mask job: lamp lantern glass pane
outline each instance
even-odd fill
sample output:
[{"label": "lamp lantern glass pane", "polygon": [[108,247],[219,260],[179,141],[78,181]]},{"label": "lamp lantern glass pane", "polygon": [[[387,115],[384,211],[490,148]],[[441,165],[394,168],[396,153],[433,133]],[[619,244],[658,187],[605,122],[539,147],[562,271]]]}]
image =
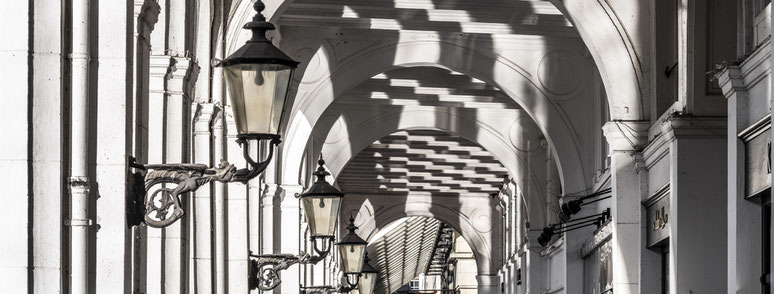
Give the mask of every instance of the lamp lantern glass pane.
[{"label": "lamp lantern glass pane", "polygon": [[238,134],[242,135],[249,134],[262,134],[279,135],[279,128],[287,98],[288,91],[293,71],[292,67],[280,64],[244,63],[239,63],[224,66],[224,75],[229,92],[230,99]]},{"label": "lamp lantern glass pane", "polygon": [[368,244],[338,244],[341,262],[340,264],[341,270],[345,273],[357,273],[361,271],[363,263],[366,246]]},{"label": "lamp lantern glass pane", "polygon": [[342,197],[338,196],[329,197],[323,196],[308,196],[301,199],[308,225],[310,236],[314,237],[323,236],[334,236],[341,200]]},{"label": "lamp lantern glass pane", "polygon": [[358,288],[360,293],[365,294],[373,294],[376,284],[378,274],[374,272],[365,272],[361,274],[359,283]]}]

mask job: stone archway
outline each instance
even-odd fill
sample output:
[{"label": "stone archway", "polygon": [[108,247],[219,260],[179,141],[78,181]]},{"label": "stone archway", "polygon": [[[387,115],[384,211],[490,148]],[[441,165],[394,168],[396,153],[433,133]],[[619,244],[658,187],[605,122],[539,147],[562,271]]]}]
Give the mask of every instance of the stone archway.
[{"label": "stone archway", "polygon": [[[510,61],[498,57],[482,54],[472,49],[438,41],[421,40],[388,44],[361,52],[348,59],[347,66],[334,70],[332,74],[312,84],[299,86],[299,93],[305,93],[296,97],[293,114],[286,131],[286,147],[282,162],[283,170],[283,181],[295,181],[299,173],[300,161],[314,126],[331,103],[348,90],[374,75],[397,68],[421,66],[438,66],[456,71],[481,80],[497,87],[513,99],[532,117],[548,140],[549,145],[557,155],[561,181],[566,191],[586,190],[587,179],[578,149],[578,138],[566,118],[556,107],[545,92],[530,79],[529,75],[513,65]],[[321,60],[327,60],[325,48],[321,48],[317,53]],[[387,52],[404,52],[393,59]],[[440,55],[441,51],[455,53],[448,56]],[[411,54],[411,52],[430,52],[422,55]],[[465,60],[453,56],[466,56]],[[489,68],[486,64],[494,64],[494,68]],[[482,74],[491,71],[491,74]]]},{"label": "stone archway", "polygon": [[[603,79],[610,109],[610,119],[629,120],[646,120],[650,117],[648,100],[650,86],[649,65],[640,62],[648,53],[649,27],[643,24],[636,17],[624,17],[630,15],[639,15],[631,11],[645,12],[650,10],[648,2],[635,1],[623,2],[560,0],[549,0],[572,23],[580,37],[591,53]],[[247,22],[252,16],[251,0],[241,0],[236,3],[229,24],[227,42],[228,44],[241,44],[249,38],[249,34],[241,31],[241,25]],[[263,0],[267,7],[265,11],[268,18],[276,22],[294,0]],[[226,48],[236,48],[230,45]]]},{"label": "stone archway", "polygon": [[[405,202],[397,203],[389,199],[359,194],[347,194],[348,201],[344,202],[341,209],[342,213],[339,225],[346,224],[350,213],[354,213],[358,216],[355,223],[359,228],[358,234],[369,240],[383,227],[399,219],[412,216],[420,216],[434,218],[448,224],[463,236],[474,252],[479,275],[496,275],[502,260],[501,254],[494,247],[502,244],[501,228],[499,222],[493,221],[501,216],[494,199],[478,197],[464,204],[450,202],[446,203],[432,202],[429,196],[408,196]],[[490,207],[491,209],[483,209],[479,207]]]}]

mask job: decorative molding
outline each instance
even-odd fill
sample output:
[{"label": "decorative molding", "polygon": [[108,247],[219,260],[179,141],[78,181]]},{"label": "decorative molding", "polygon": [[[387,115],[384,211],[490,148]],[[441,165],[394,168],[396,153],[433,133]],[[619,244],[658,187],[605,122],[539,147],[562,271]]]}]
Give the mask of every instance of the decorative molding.
[{"label": "decorative molding", "polygon": [[538,64],[536,72],[537,79],[547,93],[552,94],[552,98],[556,100],[567,100],[576,97],[573,93],[576,93],[581,87],[583,78],[582,71],[584,68],[580,61],[580,56],[576,52],[563,49],[554,49],[545,54]]},{"label": "decorative molding", "polygon": [[646,207],[647,208],[651,206],[663,198],[669,195],[670,193],[670,183],[666,183],[665,185],[658,189],[651,195],[645,199],[641,201],[642,205]]},{"label": "decorative molding", "polygon": [[761,134],[771,129],[771,113],[769,113],[747,128],[738,133],[738,138],[742,140],[745,143],[747,143]]},{"label": "decorative molding", "polygon": [[603,127],[604,136],[608,141],[611,153],[616,152],[629,152],[642,150],[646,146],[648,137],[648,129],[650,125],[650,121],[625,121],[615,120],[606,123]]},{"label": "decorative molding", "polygon": [[674,115],[663,121],[661,125],[662,135],[667,142],[671,142],[678,139],[726,139],[727,125],[727,117],[694,117],[689,115],[681,116]]},{"label": "decorative molding", "polygon": [[667,157],[669,153],[669,145],[667,141],[664,136],[659,135],[654,138],[642,152],[642,155],[645,163],[645,167],[649,170],[663,159]]}]

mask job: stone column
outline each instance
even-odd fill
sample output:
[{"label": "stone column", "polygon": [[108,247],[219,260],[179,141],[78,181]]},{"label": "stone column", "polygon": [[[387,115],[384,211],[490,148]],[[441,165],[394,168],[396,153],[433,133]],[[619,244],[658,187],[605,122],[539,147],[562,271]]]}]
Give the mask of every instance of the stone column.
[{"label": "stone column", "polygon": [[[281,221],[277,229],[281,237],[280,244],[280,251],[284,253],[299,254],[303,240],[299,230],[300,226],[300,203],[299,199],[295,198],[295,195],[303,192],[303,187],[299,185],[293,185],[283,184],[281,186],[282,192],[280,200]],[[293,266],[282,273],[281,293],[299,293],[301,280],[301,266]]]},{"label": "stone column", "polygon": [[[64,141],[62,134],[62,78],[60,70],[62,66],[62,6],[60,2],[34,1],[34,14],[32,68],[32,91],[30,98],[32,104],[31,133],[32,178],[27,180],[31,182],[33,201],[31,215],[34,219],[32,223],[32,267],[33,293],[58,293],[62,290],[62,261],[67,259],[61,254],[68,251],[62,245],[63,230],[62,221],[67,212],[63,210],[63,180],[65,176],[62,169],[63,154],[62,149]],[[16,98],[8,97],[8,100]]]},{"label": "stone column", "polygon": [[[211,190],[213,185],[207,184],[199,188],[193,195],[193,209],[191,213],[193,217],[194,259],[193,277],[196,293],[212,293],[212,283],[213,279],[212,266],[212,221],[211,217],[212,205],[211,206],[212,195]],[[211,165],[211,152],[210,143],[211,137],[210,128],[214,112],[217,110],[214,104],[197,104],[197,109],[193,121],[193,157],[194,163],[198,163]]]},{"label": "stone column", "polygon": [[[133,81],[134,97],[132,106],[134,121],[132,148],[133,154],[138,163],[148,163],[149,108],[150,52],[151,54],[150,34],[154,29],[160,13],[160,7],[155,0],[134,0],[135,33],[134,48],[135,55]],[[133,292],[145,292],[147,281],[148,252],[147,248],[148,234],[148,227],[141,225],[133,227],[132,262]]]},{"label": "stone column", "polygon": [[760,205],[745,199],[745,174],[746,170],[745,153],[745,145],[738,135],[749,125],[747,121],[748,105],[748,91],[744,84],[741,69],[737,66],[729,66],[726,71],[722,72],[718,79],[728,103],[727,137],[727,163],[728,169],[727,182],[727,206],[728,220],[727,224],[728,234],[727,243],[728,265],[727,281],[728,289],[727,293],[737,293],[741,290],[760,292],[760,273],[762,254],[762,250],[755,248],[761,245],[760,223],[762,212]]},{"label": "stone column", "polygon": [[544,270],[542,266],[544,261],[541,256],[540,251],[542,247],[537,241],[541,232],[539,229],[534,231],[529,231],[525,234],[528,236],[528,243],[524,245],[527,249],[525,252],[526,256],[526,262],[522,264],[522,273],[525,286],[526,292],[532,294],[543,293],[544,286],[543,275]]},{"label": "stone column", "polygon": [[[149,95],[147,111],[148,120],[147,141],[147,163],[161,163],[165,162],[164,146],[165,139],[164,134],[164,78],[166,74],[168,63],[163,56],[151,56],[149,62]],[[147,257],[145,287],[144,292],[150,294],[158,294],[162,293],[163,281],[162,265],[163,259],[162,232],[163,230],[145,226],[147,239],[146,243]]]},{"label": "stone column", "polygon": [[213,13],[214,6],[212,7],[213,1],[197,1],[196,14],[196,26],[195,30],[196,38],[196,42],[194,50],[194,54],[197,60],[207,66],[202,66],[198,75],[195,93],[195,100],[201,102],[215,102],[210,100],[211,96],[210,90],[211,66],[209,66],[212,55],[213,45],[212,47]]},{"label": "stone column", "polygon": [[131,78],[127,78],[131,73],[132,58],[127,51],[131,37],[125,26],[115,24],[126,24],[130,15],[127,5],[109,5],[103,3],[97,7],[95,12],[99,15],[96,34],[92,38],[97,41],[98,65],[97,70],[91,74],[96,75],[96,94],[95,101],[99,101],[96,106],[96,126],[94,155],[96,160],[95,173],[96,185],[93,192],[96,202],[95,218],[96,224],[94,228],[96,239],[92,255],[94,268],[100,269],[91,273],[95,279],[94,293],[114,293],[118,291],[128,292],[131,288],[130,281],[129,249],[132,239],[125,220],[126,210],[125,204],[128,150],[132,147],[128,139],[132,133],[130,126],[133,120],[127,116],[127,106],[132,104]]},{"label": "stone column", "polygon": [[[227,191],[225,199],[227,231],[226,240],[227,244],[226,260],[228,289],[228,293],[247,293],[249,290],[248,283],[248,218],[247,185],[237,182],[227,184]],[[230,107],[226,107],[226,147],[229,161],[239,168],[246,167],[246,163],[242,153],[242,148],[236,143],[237,137],[236,125],[233,118]]]},{"label": "stone column", "polygon": [[476,276],[478,292],[480,294],[497,294],[501,293],[500,290],[500,277],[497,275],[484,275],[480,274]]},{"label": "stone column", "polygon": [[612,217],[612,239],[613,287],[616,293],[628,294],[633,293],[640,293],[640,280],[641,252],[644,248],[644,225],[641,214],[642,208],[641,203],[643,191],[647,191],[647,185],[644,171],[638,169],[642,161],[639,152],[647,142],[647,133],[649,122],[619,122],[608,122],[603,128],[605,136],[610,146],[612,195],[610,206]]},{"label": "stone column", "polygon": [[5,28],[14,28],[3,30],[3,40],[0,44],[0,60],[3,60],[3,69],[0,73],[0,83],[4,94],[3,105],[0,109],[0,115],[4,122],[13,122],[14,126],[6,128],[3,133],[4,144],[0,144],[0,178],[4,188],[4,206],[13,208],[0,215],[0,229],[6,236],[16,236],[12,238],[5,238],[0,244],[0,275],[3,285],[3,289],[12,293],[27,293],[33,289],[28,289],[28,257],[31,237],[28,228],[31,221],[27,215],[30,211],[31,191],[28,186],[29,164],[31,159],[27,148],[31,138],[28,113],[30,114],[29,101],[32,97],[28,84],[30,72],[28,61],[30,32],[28,24],[32,21],[29,17],[32,3],[28,2],[1,1],[0,6],[0,25]]},{"label": "stone column", "polygon": [[[169,58],[169,66],[167,71],[165,89],[166,115],[166,143],[165,150],[167,163],[189,162],[189,125],[190,121],[189,110],[192,100],[193,86],[198,76],[198,66],[186,53],[186,14],[187,9],[185,0],[168,0],[167,43],[166,54]],[[185,279],[188,275],[188,228],[192,215],[190,209],[187,215],[164,229],[164,285],[166,294],[187,292],[188,283]],[[181,203],[184,209],[190,207],[189,195],[181,196]]]},{"label": "stone column", "polygon": [[670,229],[670,293],[707,293],[726,290],[727,262],[727,164],[725,160],[716,160],[726,156],[726,118],[709,119],[694,117],[670,118],[662,127],[662,134],[669,143],[671,205],[668,225]]}]

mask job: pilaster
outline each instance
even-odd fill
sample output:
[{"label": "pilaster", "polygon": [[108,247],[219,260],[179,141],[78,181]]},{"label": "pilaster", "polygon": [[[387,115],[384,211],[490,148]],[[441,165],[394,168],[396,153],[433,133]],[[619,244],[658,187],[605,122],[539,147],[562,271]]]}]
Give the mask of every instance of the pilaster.
[{"label": "pilaster", "polygon": [[92,63],[99,65],[91,75],[96,77],[96,97],[92,97],[93,101],[99,101],[96,105],[96,121],[93,122],[96,127],[92,152],[96,160],[95,173],[95,182],[99,184],[93,188],[92,195],[96,202],[96,209],[91,213],[96,223],[93,227],[95,237],[91,267],[99,269],[90,273],[95,279],[94,293],[128,292],[131,288],[130,282],[129,249],[132,239],[125,220],[127,166],[126,164],[130,142],[128,138],[131,133],[131,118],[127,117],[127,108],[132,102],[131,79],[126,80],[131,74],[132,57],[127,51],[131,37],[125,26],[115,24],[127,24],[131,15],[128,5],[108,5],[104,3],[92,10],[98,16],[98,22],[94,27],[98,30],[91,34],[92,41],[97,45],[96,51],[99,55]]},{"label": "pilaster", "polygon": [[[301,223],[300,201],[294,196],[303,192],[303,186],[283,184],[281,185],[280,204],[281,221],[278,230],[281,237],[280,244],[280,251],[284,253],[298,254],[301,250],[301,242],[305,242],[299,230]],[[281,293],[298,293],[300,289],[299,287],[302,281],[301,276],[302,266],[294,266],[285,271],[282,275]]]},{"label": "pilaster", "polygon": [[[226,260],[228,289],[228,293],[247,293],[249,289],[247,281],[248,273],[248,256],[249,252],[248,243],[249,228],[248,227],[248,215],[247,186],[238,182],[227,183],[227,192],[225,196],[226,220],[226,247],[227,245]],[[236,125],[230,107],[226,107],[225,115],[226,131],[226,153],[228,156],[228,160],[238,167],[245,167],[246,163],[240,145],[236,143],[237,137]]]},{"label": "pilaster", "polygon": [[629,294],[640,293],[640,285],[641,281],[640,272],[642,252],[644,248],[644,233],[641,213],[642,209],[641,204],[642,194],[646,189],[645,173],[640,173],[637,167],[641,165],[642,158],[639,152],[647,143],[649,123],[638,121],[612,121],[604,125],[603,130],[610,146],[612,193],[610,208],[612,217],[612,245],[614,249],[612,253],[613,263],[613,289],[618,293]]},{"label": "pilaster", "polygon": [[[189,162],[189,133],[190,95],[198,67],[190,58],[170,56],[168,58],[169,63],[165,77],[165,88],[164,86],[166,108],[165,119],[166,124],[165,129],[165,151],[166,161],[170,163]],[[189,253],[188,242],[188,227],[192,216],[190,212],[187,216],[175,223],[163,229],[164,235],[164,267],[165,271],[164,282],[165,293],[183,293],[187,292],[188,260]],[[190,203],[189,198],[184,196],[181,200],[183,207],[189,207]]]},{"label": "pilaster", "polygon": [[478,284],[478,293],[489,294],[496,294],[501,293],[500,288],[500,277],[497,275],[477,275],[476,280]]},{"label": "pilaster", "polygon": [[[193,196],[193,209],[191,213],[193,216],[193,260],[193,278],[195,285],[195,289],[197,293],[212,293],[212,283],[213,279],[212,266],[212,221],[211,217],[212,207],[212,184],[205,184],[196,191]],[[219,109],[214,104],[208,103],[194,104],[195,113],[193,116],[193,162],[211,165],[211,149],[210,145],[211,135],[210,127],[214,116]]]},{"label": "pilaster", "polygon": [[[63,188],[63,182],[66,176],[63,172],[63,160],[65,160],[63,149],[66,140],[63,136],[63,108],[62,89],[63,80],[60,69],[62,68],[62,24],[63,6],[61,2],[29,1],[33,5],[34,17],[32,52],[31,107],[30,128],[32,139],[30,143],[32,172],[29,181],[31,189],[32,205],[29,216],[33,218],[30,231],[32,244],[31,249],[32,259],[31,268],[33,284],[32,293],[54,293],[67,292],[63,287],[63,277],[68,277],[62,274],[63,262],[68,259],[62,255],[68,250],[63,241],[63,220],[68,212],[63,210],[66,192]],[[14,9],[14,13],[20,13]]]},{"label": "pilaster", "polygon": [[670,201],[669,218],[670,238],[669,242],[670,256],[669,265],[671,293],[709,292],[727,288],[727,161],[717,160],[727,154],[726,118],[706,118],[685,116],[668,118],[661,126],[662,134],[669,143],[670,163]]},{"label": "pilaster", "polygon": [[0,85],[4,91],[3,107],[0,107],[0,115],[4,122],[13,122],[14,126],[5,129],[3,135],[3,144],[0,144],[0,178],[4,187],[4,206],[13,208],[0,215],[0,230],[7,236],[16,236],[12,238],[5,238],[0,244],[0,274],[4,290],[11,292],[25,293],[33,290],[27,288],[29,283],[28,265],[30,238],[28,229],[32,220],[28,217],[31,199],[27,176],[32,172],[29,166],[30,155],[27,148],[31,138],[28,116],[30,112],[29,101],[32,97],[28,84],[31,73],[28,63],[30,28],[28,24],[32,22],[30,16],[31,2],[1,1],[0,6],[0,25],[5,28],[14,28],[3,31],[3,40],[0,44],[0,57],[3,62],[3,69],[0,73]]}]

